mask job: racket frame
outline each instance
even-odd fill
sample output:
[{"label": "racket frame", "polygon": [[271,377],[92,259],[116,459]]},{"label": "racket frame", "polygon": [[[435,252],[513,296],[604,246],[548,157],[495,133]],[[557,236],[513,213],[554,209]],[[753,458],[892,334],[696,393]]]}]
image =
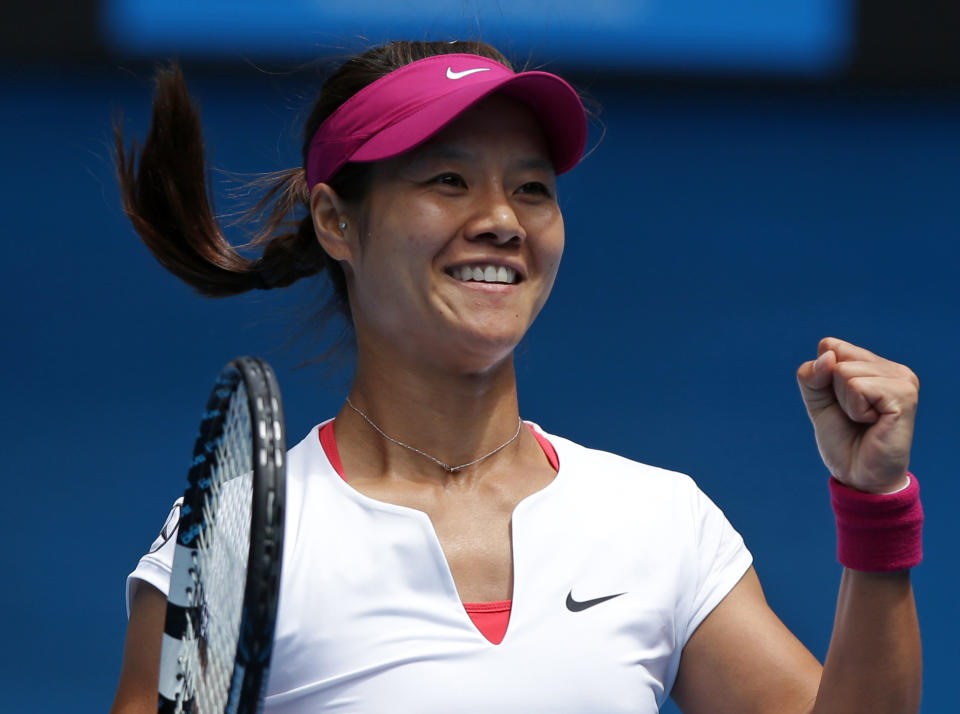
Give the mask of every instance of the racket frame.
[{"label": "racket frame", "polygon": [[222,434],[230,400],[242,382],[246,392],[251,431],[252,491],[250,539],[238,638],[225,714],[254,714],[260,710],[267,686],[279,595],[283,541],[286,446],[282,401],[275,375],[267,363],[257,358],[241,357],[227,364],[218,376],[202,417],[182,505],[165,624],[160,689],[164,690],[164,679],[173,675],[177,681],[177,700],[159,695],[158,712],[193,712],[196,702],[178,700],[182,695],[183,673],[179,671],[187,619],[200,620],[203,608],[202,593],[198,602],[194,564],[197,559],[196,545],[200,534],[206,527],[204,504],[212,492],[213,453]]}]

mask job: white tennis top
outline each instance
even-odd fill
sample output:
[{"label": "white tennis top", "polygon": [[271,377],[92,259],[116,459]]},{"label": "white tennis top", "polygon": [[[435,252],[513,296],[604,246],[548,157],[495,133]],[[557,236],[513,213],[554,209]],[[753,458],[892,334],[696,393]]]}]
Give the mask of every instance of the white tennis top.
[{"label": "white tennis top", "polygon": [[[719,510],[688,477],[587,448],[556,436],[544,434],[556,449],[560,467],[554,482],[520,502],[512,517],[514,584],[510,621],[503,641],[495,646],[478,631],[464,609],[431,522],[423,512],[374,500],[355,491],[337,474],[326,457],[315,429],[289,452],[284,556],[278,622],[265,711],[276,714],[414,712],[425,714],[512,712],[655,714],[672,688],[683,646],[699,624],[740,579],[753,561],[742,540]],[[142,579],[167,592],[175,521],[168,520],[164,531],[127,581]]]}]

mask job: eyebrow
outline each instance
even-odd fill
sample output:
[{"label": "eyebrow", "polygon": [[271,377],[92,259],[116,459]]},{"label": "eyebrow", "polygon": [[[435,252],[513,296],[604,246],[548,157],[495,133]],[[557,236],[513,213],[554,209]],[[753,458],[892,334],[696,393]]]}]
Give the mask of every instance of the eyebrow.
[{"label": "eyebrow", "polygon": [[528,158],[518,162],[518,168],[525,170],[544,170],[553,173],[555,169],[553,162],[547,159],[537,157],[533,158]]},{"label": "eyebrow", "polygon": [[442,144],[435,144],[419,150],[416,160],[448,159],[466,161],[470,161],[475,159],[475,154],[469,151]]},{"label": "eyebrow", "polygon": [[[448,145],[439,144],[423,148],[414,161],[415,164],[432,160],[450,160],[468,162],[476,161],[477,156],[474,152]],[[554,166],[551,160],[534,156],[530,156],[514,162],[512,168],[523,170],[541,170],[553,172]]]}]

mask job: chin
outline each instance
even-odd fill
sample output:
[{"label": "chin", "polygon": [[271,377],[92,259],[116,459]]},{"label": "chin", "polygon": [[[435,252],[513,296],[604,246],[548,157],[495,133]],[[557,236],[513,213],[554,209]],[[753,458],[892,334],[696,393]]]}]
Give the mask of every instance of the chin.
[{"label": "chin", "polygon": [[514,351],[520,339],[515,335],[494,337],[488,334],[482,336],[474,335],[463,335],[454,342],[450,343],[445,355],[445,361],[452,366],[454,371],[465,374],[483,375],[495,371],[511,361]]}]

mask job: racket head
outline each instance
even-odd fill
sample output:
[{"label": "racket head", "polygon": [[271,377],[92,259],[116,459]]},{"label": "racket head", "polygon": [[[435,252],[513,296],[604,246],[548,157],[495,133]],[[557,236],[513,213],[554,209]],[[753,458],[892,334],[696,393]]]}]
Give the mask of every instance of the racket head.
[{"label": "racket head", "polygon": [[204,411],[184,494],[171,577],[161,657],[158,712],[191,712],[195,714],[251,713],[259,711],[267,685],[279,593],[283,532],[286,445],[282,402],[275,376],[266,361],[244,356],[229,363],[219,374]]}]

